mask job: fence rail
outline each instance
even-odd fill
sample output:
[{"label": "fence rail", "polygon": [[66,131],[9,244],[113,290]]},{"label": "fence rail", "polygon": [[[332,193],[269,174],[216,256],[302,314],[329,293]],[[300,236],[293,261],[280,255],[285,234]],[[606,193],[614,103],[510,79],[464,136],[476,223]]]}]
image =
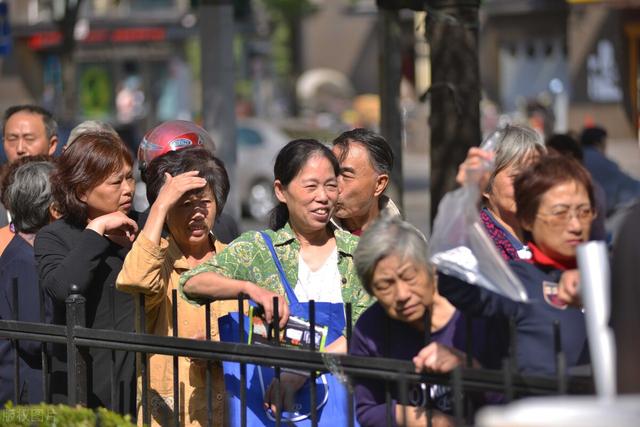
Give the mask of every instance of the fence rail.
[{"label": "fence rail", "polygon": [[[310,350],[291,349],[275,346],[252,346],[247,344],[188,339],[175,336],[160,336],[140,333],[88,328],[84,326],[84,297],[72,293],[67,300],[67,326],[9,320],[0,320],[0,337],[13,340],[16,350],[21,340],[41,341],[46,343],[67,344],[68,400],[69,405],[87,404],[87,349],[94,347],[112,351],[111,388],[112,402],[117,402],[113,368],[115,351],[135,352],[141,354],[143,418],[144,423],[149,423],[150,417],[147,399],[148,393],[148,354],[160,354],[174,356],[174,398],[178,401],[177,357],[187,357],[213,361],[235,362],[240,364],[242,373],[246,364],[269,366],[307,371],[313,379],[316,372],[328,370],[351,381],[355,378],[384,381],[387,385],[387,400],[389,400],[390,384],[395,383],[401,397],[406,395],[409,384],[422,383],[446,385],[453,389],[455,416],[460,425],[464,425],[465,407],[467,418],[471,412],[463,400],[465,391],[500,392],[509,399],[520,395],[579,394],[593,393],[592,378],[565,376],[563,368],[563,355],[561,349],[555,348],[561,372],[554,378],[515,373],[513,361],[507,359],[500,371],[459,366],[452,374],[416,374],[412,362],[390,359],[328,354]],[[207,382],[209,425],[213,425],[211,402],[211,363],[207,363]],[[48,364],[44,363],[43,385],[45,400],[48,396]],[[241,392],[242,410],[246,411],[246,378],[243,374]],[[316,425],[315,393],[311,392],[312,425]],[[206,306],[206,335],[210,340],[211,332],[209,319],[210,307]],[[353,423],[352,405],[350,401],[349,414],[344,414],[349,426]],[[174,412],[174,425],[178,425],[179,410]],[[43,361],[47,358],[46,346],[42,346]],[[174,309],[173,324],[178,325],[177,313]],[[240,336],[244,336],[244,328],[240,321]],[[140,330],[144,330],[144,319],[140,319]],[[246,424],[246,412],[242,416],[242,425]],[[244,303],[241,297],[239,303],[240,313]],[[144,307],[142,296],[138,303]],[[16,402],[20,398],[16,389]],[[315,317],[312,309],[312,324]],[[17,373],[15,381],[20,381]]]}]

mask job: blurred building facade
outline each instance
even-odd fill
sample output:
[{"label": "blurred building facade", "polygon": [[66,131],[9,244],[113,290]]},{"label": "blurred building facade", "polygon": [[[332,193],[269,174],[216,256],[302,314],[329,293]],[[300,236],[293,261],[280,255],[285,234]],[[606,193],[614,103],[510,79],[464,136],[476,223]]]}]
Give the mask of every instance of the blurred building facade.
[{"label": "blurred building facade", "polygon": [[639,108],[640,2],[625,0],[488,0],[483,3],[480,57],[483,85],[486,97],[497,104],[502,111],[525,117],[534,126],[546,131],[579,131],[584,125],[603,124],[614,138],[636,137]]},{"label": "blurred building facade", "polygon": [[[627,138],[636,135],[640,104],[640,2],[627,0],[487,0],[482,2],[479,52],[484,97],[496,111],[518,117],[547,132],[577,130],[591,123],[605,124],[613,137]],[[124,124],[138,120],[145,129],[166,118],[197,118],[200,105],[198,19],[193,0],[84,0],[76,30],[77,47],[75,52],[78,107],[77,119],[94,118]],[[299,58],[301,71],[328,69],[341,73],[351,84],[351,96],[377,93],[379,89],[380,33],[375,0],[314,0],[315,11],[303,18]],[[55,111],[63,91],[59,55],[61,37],[54,22],[65,2],[61,0],[7,0],[11,22],[12,53],[2,59],[0,74],[0,110],[18,102],[38,102]],[[270,118],[269,110],[278,105],[272,60],[274,48],[269,38],[269,19],[258,1],[250,1],[250,19],[238,23],[236,31],[240,36],[236,65],[239,96],[249,102],[238,104],[248,113]],[[423,38],[425,22],[423,15],[403,14],[402,75],[415,101],[428,87],[429,54],[427,41]],[[336,105],[339,111],[352,106]]]},{"label": "blurred building facade", "polygon": [[[194,33],[195,17],[189,13],[189,0],[84,0],[75,29],[76,48],[75,53],[78,120],[89,118],[107,120],[117,124],[126,125],[134,121],[152,121],[171,108],[178,114],[188,115],[191,109],[183,107],[184,101],[171,93],[185,93],[176,90],[185,79],[189,79],[186,64],[191,61],[190,42]],[[33,101],[38,102],[54,111],[61,101],[62,87],[60,53],[62,38],[54,21],[64,12],[64,2],[53,0],[13,0],[9,2],[13,41],[12,54],[7,58],[2,71],[3,80],[15,81],[12,77],[19,76],[23,89]],[[16,100],[3,98],[3,103],[14,104]]]}]

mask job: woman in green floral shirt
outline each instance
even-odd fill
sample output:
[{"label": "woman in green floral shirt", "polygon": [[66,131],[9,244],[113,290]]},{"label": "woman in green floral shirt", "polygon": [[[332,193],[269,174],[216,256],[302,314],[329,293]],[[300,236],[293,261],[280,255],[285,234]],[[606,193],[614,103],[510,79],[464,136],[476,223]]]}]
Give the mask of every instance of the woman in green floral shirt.
[{"label": "woman in green floral shirt", "polygon": [[[245,232],[223,251],[181,277],[181,288],[186,298],[201,304],[208,300],[236,298],[242,292],[264,308],[267,322],[273,319],[273,297],[278,295],[281,326],[285,325],[291,309],[296,316],[295,307],[310,300],[332,305],[352,303],[354,321],[372,302],[360,285],[353,262],[353,255],[358,239],[350,233],[335,229],[329,223],[338,195],[337,177],[340,165],[330,150],[316,140],[295,140],[287,144],[277,156],[274,168],[274,191],[280,203],[272,212],[271,229],[265,232],[272,240],[276,255],[283,267],[288,284],[281,283],[276,266],[263,236],[258,232]],[[345,313],[341,310],[338,315],[331,315],[326,352],[346,353],[346,340],[343,334]],[[274,410],[283,400],[290,401],[292,396],[304,383],[305,377],[287,373],[280,378],[283,395],[277,397],[268,392],[265,400],[272,403]],[[321,304],[317,310],[317,318],[322,318],[325,306]]]}]

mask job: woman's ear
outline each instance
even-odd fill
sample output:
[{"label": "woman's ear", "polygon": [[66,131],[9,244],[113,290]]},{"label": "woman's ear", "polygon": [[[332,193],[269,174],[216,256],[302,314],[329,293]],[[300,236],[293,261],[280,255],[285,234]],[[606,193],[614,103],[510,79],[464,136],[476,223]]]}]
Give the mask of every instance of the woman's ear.
[{"label": "woman's ear", "polygon": [[52,202],[49,206],[48,208],[50,217],[50,222],[52,222],[62,217],[62,213],[55,202]]},{"label": "woman's ear", "polygon": [[435,267],[431,265],[427,265],[427,270],[428,280],[430,280],[432,285],[433,292],[434,294],[438,292],[438,278],[437,271]]},{"label": "woman's ear", "polygon": [[527,232],[530,233],[532,232],[533,227],[533,223],[530,223],[526,221],[521,220],[518,222],[522,230]]},{"label": "woman's ear", "polygon": [[280,203],[285,203],[286,205],[285,189],[281,182],[280,181],[276,179],[274,182],[274,190],[276,197]]}]

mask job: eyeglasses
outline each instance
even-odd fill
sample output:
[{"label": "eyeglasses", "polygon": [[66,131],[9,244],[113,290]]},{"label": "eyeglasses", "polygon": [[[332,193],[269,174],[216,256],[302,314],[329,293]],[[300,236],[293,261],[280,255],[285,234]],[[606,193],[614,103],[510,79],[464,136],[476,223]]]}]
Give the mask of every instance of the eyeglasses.
[{"label": "eyeglasses", "polygon": [[582,223],[588,222],[594,219],[595,213],[591,207],[583,207],[585,206],[574,209],[562,208],[555,209],[548,213],[540,213],[537,215],[549,217],[549,222],[554,225],[567,225],[574,216]]}]

